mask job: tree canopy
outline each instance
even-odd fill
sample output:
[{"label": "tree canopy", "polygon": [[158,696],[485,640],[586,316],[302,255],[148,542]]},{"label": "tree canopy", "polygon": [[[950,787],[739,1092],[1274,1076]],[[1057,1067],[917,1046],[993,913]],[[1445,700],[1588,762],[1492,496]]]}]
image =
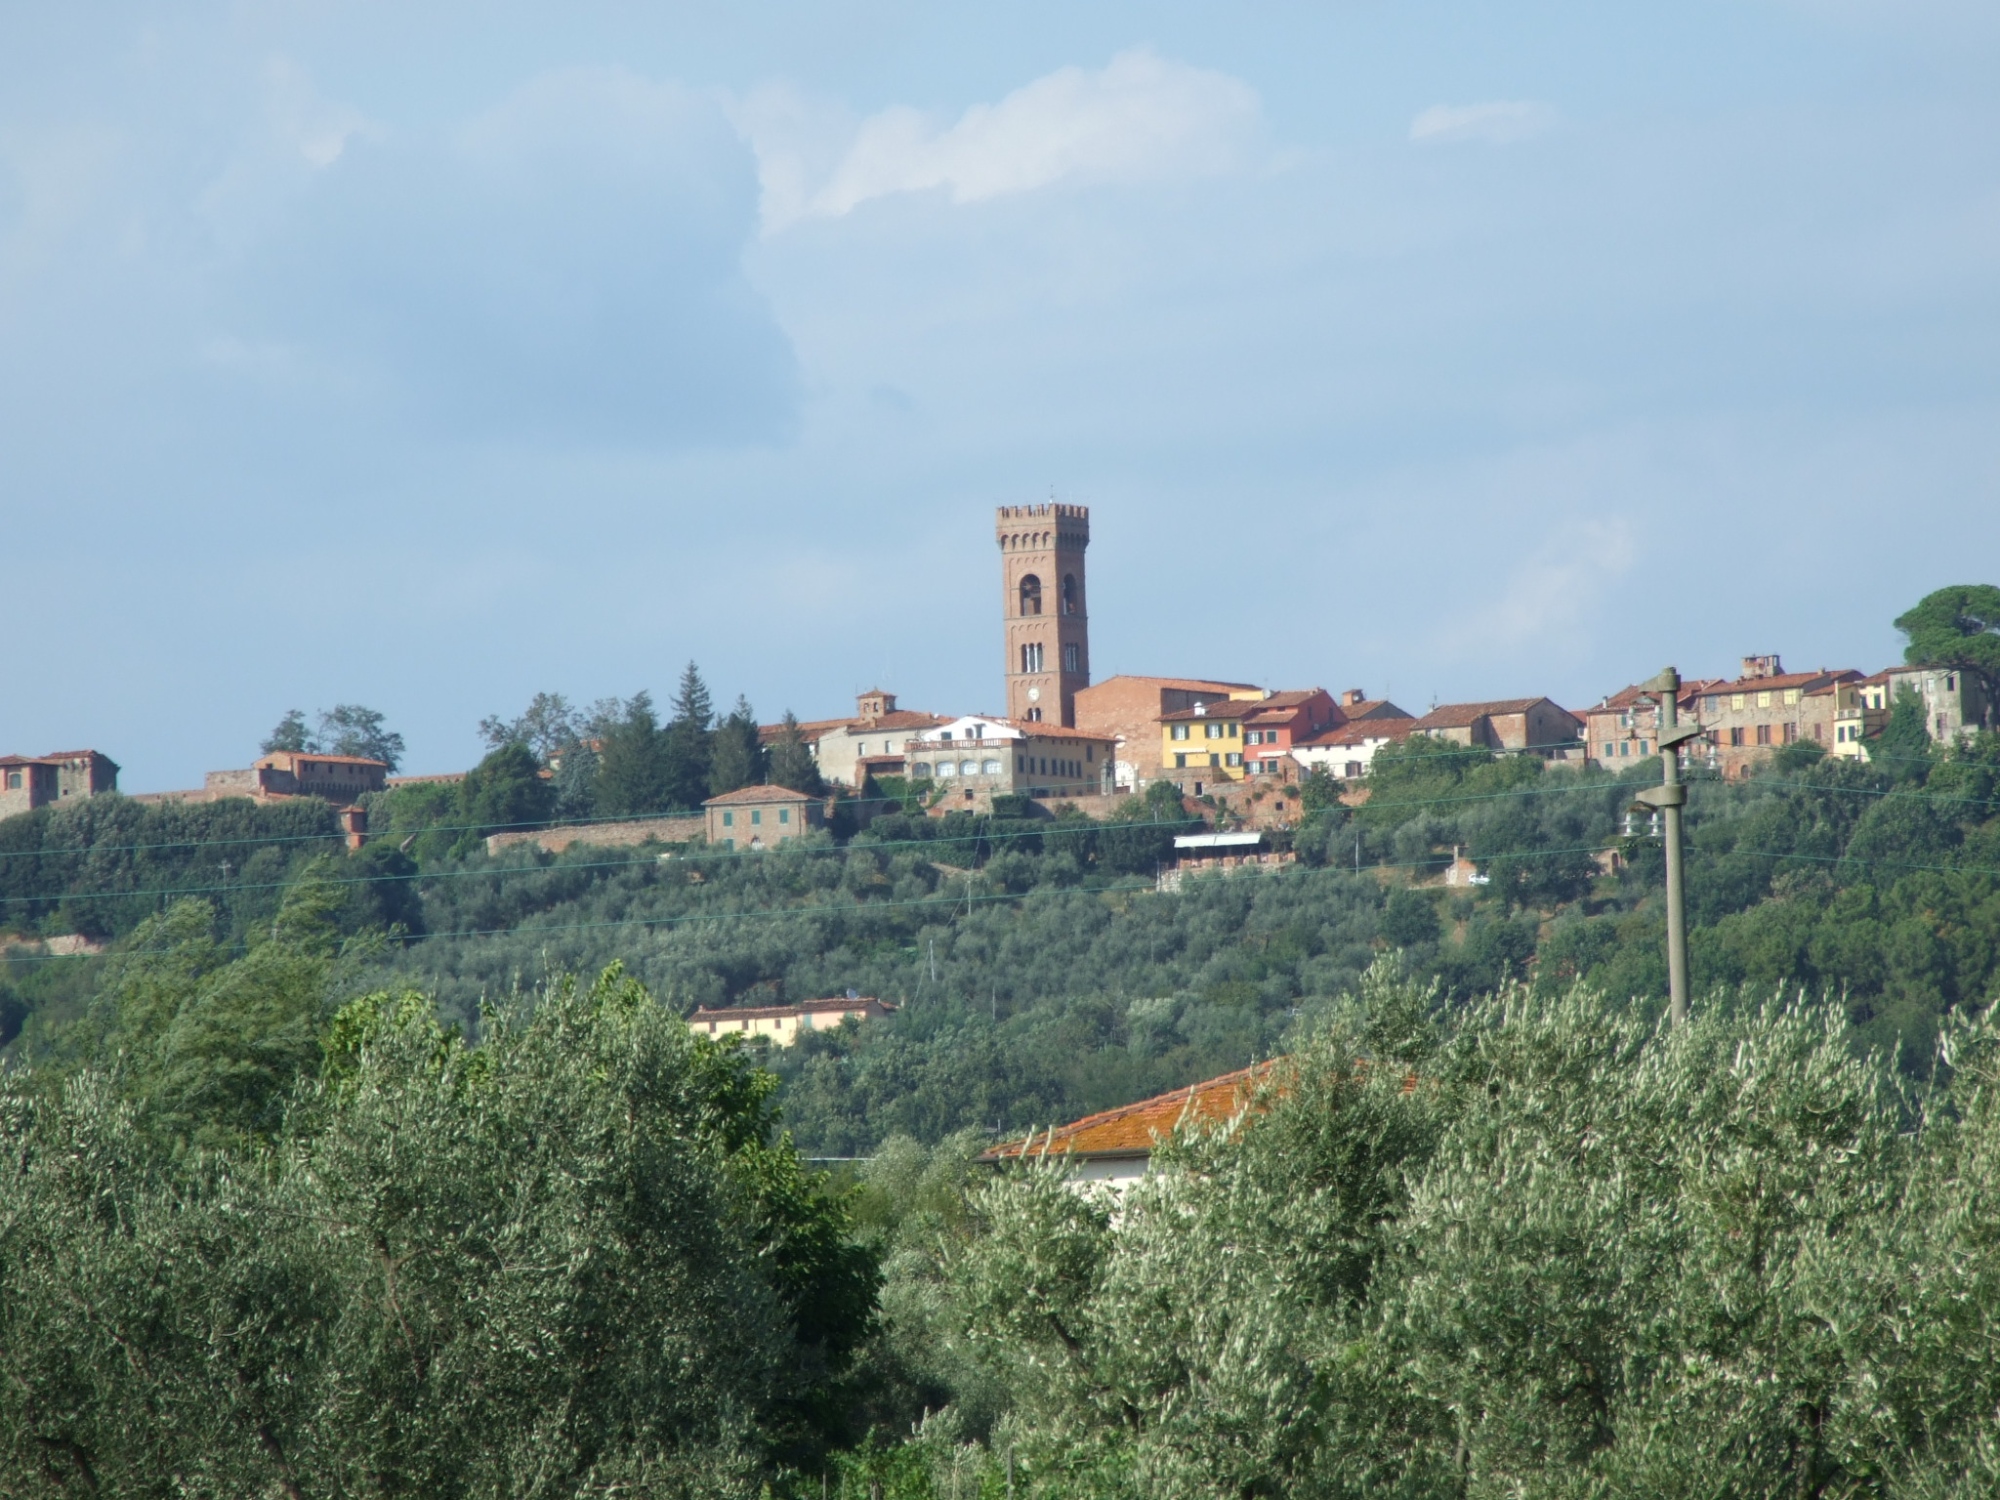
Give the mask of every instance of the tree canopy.
[{"label": "tree canopy", "polygon": [[1976,677],[1984,688],[1984,725],[1993,728],[1995,704],[2000,697],[2000,585],[1956,585],[1933,591],[1893,623],[1906,636],[1905,660],[1912,665],[1952,667]]}]

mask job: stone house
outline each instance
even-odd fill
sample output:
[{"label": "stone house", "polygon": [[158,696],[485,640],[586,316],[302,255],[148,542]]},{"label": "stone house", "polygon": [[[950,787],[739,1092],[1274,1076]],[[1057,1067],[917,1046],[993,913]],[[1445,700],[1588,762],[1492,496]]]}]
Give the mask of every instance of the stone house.
[{"label": "stone house", "polygon": [[1727,778],[1741,778],[1787,744],[1811,738],[1833,749],[1841,710],[1839,695],[1819,691],[1835,685],[1861,683],[1859,671],[1817,669],[1810,672],[1786,673],[1777,654],[1744,657],[1739,679],[1705,682],[1699,698],[1699,717],[1708,741],[1710,762]]},{"label": "stone house", "polygon": [[1470,747],[1484,747],[1501,753],[1534,754],[1550,760],[1573,759],[1582,749],[1583,720],[1545,697],[1440,705],[1412,724],[1412,731]]},{"label": "stone house", "polygon": [[[1580,711],[1585,725],[1584,738],[1585,759],[1592,764],[1621,769],[1656,753],[1660,713],[1657,693],[1634,684],[1604,698],[1599,705]],[[1677,713],[1688,723],[1699,719],[1701,697],[1714,680],[1692,680],[1684,682],[1676,697]]]},{"label": "stone house", "polygon": [[714,847],[745,850],[771,848],[826,825],[823,801],[786,787],[767,785],[744,787],[706,800],[703,804],[707,842]]},{"label": "stone house", "polygon": [[74,750],[33,757],[14,755],[0,756],[0,817],[10,816],[71,799],[86,798],[117,790],[118,765],[96,750]]},{"label": "stone house", "polygon": [[[873,689],[857,696],[857,712],[853,718],[799,726],[806,735],[823,779],[858,789],[869,774],[903,774],[901,763],[909,740],[948,721],[928,712],[900,710],[893,694]],[[761,730],[767,741],[775,739],[780,726]]]},{"label": "stone house", "polygon": [[990,807],[993,795],[1057,798],[1106,795],[1114,790],[1115,742],[1107,736],[1044,722],[1015,723],[999,716],[966,715],[924,731],[906,744],[908,772],[913,789],[945,793],[933,810],[942,811],[965,806]]}]

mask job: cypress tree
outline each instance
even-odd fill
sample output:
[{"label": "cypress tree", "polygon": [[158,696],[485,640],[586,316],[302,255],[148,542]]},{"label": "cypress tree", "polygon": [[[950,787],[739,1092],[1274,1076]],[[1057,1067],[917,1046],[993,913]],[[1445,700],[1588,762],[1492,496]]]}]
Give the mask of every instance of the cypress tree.
[{"label": "cypress tree", "polygon": [[745,698],[739,696],[736,705],[717,727],[713,740],[708,785],[710,795],[717,795],[763,781],[766,757],[760,741],[755,714]]},{"label": "cypress tree", "polygon": [[780,733],[770,750],[768,778],[771,784],[782,786],[811,795],[819,795],[825,790],[817,766],[800,730],[795,714],[787,709]]}]

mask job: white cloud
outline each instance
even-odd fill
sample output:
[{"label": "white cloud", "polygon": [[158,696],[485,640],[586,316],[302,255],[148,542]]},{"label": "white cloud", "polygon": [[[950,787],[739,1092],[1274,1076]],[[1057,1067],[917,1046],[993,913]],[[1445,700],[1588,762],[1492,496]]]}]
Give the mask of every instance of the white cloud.
[{"label": "white cloud", "polygon": [[1513,568],[1501,593],[1458,618],[1447,630],[1447,646],[1462,654],[1475,655],[1528,648],[1584,630],[1606,593],[1636,561],[1636,535],[1629,519],[1617,517],[1568,524],[1549,535],[1539,549]]},{"label": "white cloud", "polygon": [[1500,101],[1462,106],[1438,105],[1419,112],[1410,125],[1409,140],[1422,144],[1439,144],[1466,141],[1483,141],[1504,144],[1523,140],[1544,132],[1556,123],[1558,113],[1548,104],[1526,101]]},{"label": "white cloud", "polygon": [[[955,203],[970,203],[1064,184],[1138,181],[1226,172],[1245,161],[1256,133],[1260,106],[1255,91],[1239,79],[1165,59],[1146,48],[1119,53],[1100,71],[1067,66],[1025,85],[994,104],[976,104],[949,126],[908,107],[892,107],[861,121],[830,161],[823,148],[830,122],[784,91],[765,90],[748,98],[737,113],[759,156],[767,232],[810,217],[838,217],[869,201],[901,193],[944,190]],[[813,144],[821,145],[821,162],[811,161]]]}]

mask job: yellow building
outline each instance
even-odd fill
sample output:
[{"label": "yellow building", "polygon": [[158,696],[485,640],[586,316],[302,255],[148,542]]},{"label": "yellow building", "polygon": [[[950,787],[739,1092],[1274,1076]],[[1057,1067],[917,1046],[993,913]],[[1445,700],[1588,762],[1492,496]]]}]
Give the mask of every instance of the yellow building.
[{"label": "yellow building", "polygon": [[1200,795],[1207,784],[1220,781],[1237,782],[1246,776],[1244,720],[1264,710],[1264,693],[1259,689],[1254,696],[1227,698],[1161,716],[1161,777],[1178,785],[1185,794]]}]

